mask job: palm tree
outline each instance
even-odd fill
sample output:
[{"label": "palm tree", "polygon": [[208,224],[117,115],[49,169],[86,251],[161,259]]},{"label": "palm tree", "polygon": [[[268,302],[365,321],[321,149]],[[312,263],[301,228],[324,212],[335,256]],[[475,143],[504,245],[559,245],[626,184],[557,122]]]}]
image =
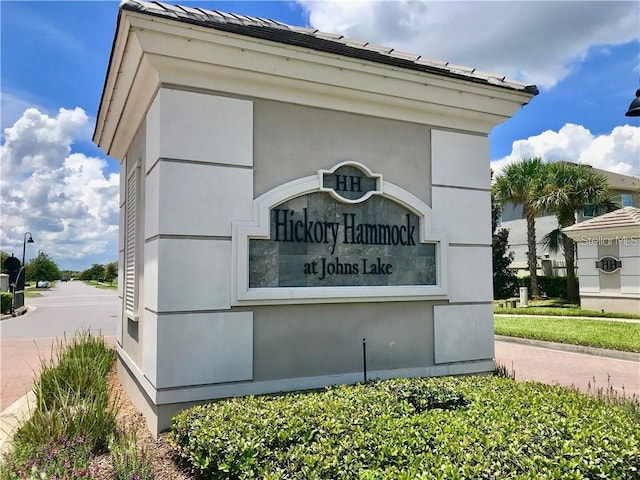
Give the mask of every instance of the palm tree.
[{"label": "palm tree", "polygon": [[570,303],[579,303],[578,287],[575,272],[575,242],[563,234],[561,230],[576,223],[576,212],[589,204],[593,204],[597,209],[612,210],[612,205],[608,198],[608,183],[606,177],[597,173],[589,166],[563,162],[556,162],[548,165],[545,183],[542,194],[535,204],[538,209],[555,213],[559,227],[545,236],[544,241],[551,251],[558,251],[561,245],[564,254],[567,273],[567,296]]},{"label": "palm tree", "polygon": [[537,265],[535,219],[538,212],[536,201],[542,191],[542,184],[545,170],[547,166],[542,159],[536,157],[522,160],[508,165],[496,176],[493,189],[497,201],[503,206],[508,203],[523,205],[523,212],[527,223],[528,265],[531,281],[531,298],[539,298],[540,294],[537,279]]}]

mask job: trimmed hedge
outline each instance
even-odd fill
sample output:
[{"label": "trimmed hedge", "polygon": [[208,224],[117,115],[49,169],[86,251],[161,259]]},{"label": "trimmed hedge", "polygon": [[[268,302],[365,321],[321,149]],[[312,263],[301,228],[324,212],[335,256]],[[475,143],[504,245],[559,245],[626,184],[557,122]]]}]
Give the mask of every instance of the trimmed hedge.
[{"label": "trimmed hedge", "polygon": [[3,315],[11,310],[13,296],[12,293],[8,292],[0,292],[0,310]]},{"label": "trimmed hedge", "polygon": [[[567,281],[566,277],[550,276],[537,276],[538,284],[541,295],[545,295],[550,298],[567,298]],[[530,283],[532,279],[528,276],[519,279],[520,286],[525,286],[531,291]]]},{"label": "trimmed hedge", "polygon": [[601,478],[627,480],[640,478],[640,408],[634,404],[614,405],[561,387],[519,382],[498,377],[465,377],[382,381],[365,385],[335,387],[319,392],[229,399],[187,410],[174,417],[169,439],[178,453],[202,478],[215,479],[379,479],[497,479]]}]

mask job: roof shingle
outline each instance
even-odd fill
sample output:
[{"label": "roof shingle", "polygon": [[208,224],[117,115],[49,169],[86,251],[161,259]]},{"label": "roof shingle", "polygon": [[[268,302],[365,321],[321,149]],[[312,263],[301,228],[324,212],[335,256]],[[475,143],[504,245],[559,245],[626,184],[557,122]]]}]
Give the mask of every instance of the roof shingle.
[{"label": "roof shingle", "polygon": [[579,223],[563,229],[566,232],[572,232],[586,230],[603,229],[627,227],[640,227],[640,208],[632,207],[625,207]]},{"label": "roof shingle", "polygon": [[150,2],[139,0],[123,0],[120,5],[121,9],[174,20],[238,34],[311,49],[427,73],[435,74],[527,93],[536,96],[539,92],[535,85],[509,79],[502,75],[480,72],[473,68],[454,65],[434,59],[427,59],[418,55],[402,52],[395,52],[394,49],[347,38],[339,34],[323,32],[310,28],[291,26],[273,20],[225,13],[198,8],[185,7],[159,2]]}]

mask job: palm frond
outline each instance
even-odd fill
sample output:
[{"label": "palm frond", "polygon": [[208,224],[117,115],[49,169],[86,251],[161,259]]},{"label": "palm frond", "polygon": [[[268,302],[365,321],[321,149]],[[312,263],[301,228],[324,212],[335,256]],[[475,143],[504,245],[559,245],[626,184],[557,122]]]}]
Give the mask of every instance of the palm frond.
[{"label": "palm frond", "polygon": [[544,247],[548,250],[553,253],[558,253],[563,246],[564,238],[567,236],[558,228],[548,233],[543,237],[541,241]]}]

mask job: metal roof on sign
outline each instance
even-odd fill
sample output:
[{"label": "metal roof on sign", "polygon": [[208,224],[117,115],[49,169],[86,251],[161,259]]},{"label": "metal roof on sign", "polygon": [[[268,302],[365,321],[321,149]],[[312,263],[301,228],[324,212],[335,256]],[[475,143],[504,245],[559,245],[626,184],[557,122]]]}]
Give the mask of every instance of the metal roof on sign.
[{"label": "metal roof on sign", "polygon": [[539,92],[537,86],[506,78],[505,76],[482,72],[470,67],[459,66],[413,54],[397,51],[391,48],[346,38],[342,35],[323,32],[310,28],[292,26],[272,20],[249,16],[226,13],[214,10],[173,5],[161,2],[149,2],[138,0],[123,0],[120,5],[120,9],[169,19],[238,34],[305,48],[407,69],[520,91],[536,96]]}]

